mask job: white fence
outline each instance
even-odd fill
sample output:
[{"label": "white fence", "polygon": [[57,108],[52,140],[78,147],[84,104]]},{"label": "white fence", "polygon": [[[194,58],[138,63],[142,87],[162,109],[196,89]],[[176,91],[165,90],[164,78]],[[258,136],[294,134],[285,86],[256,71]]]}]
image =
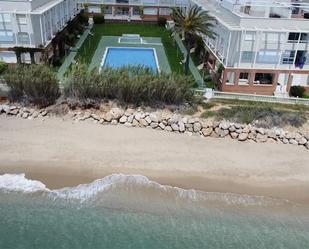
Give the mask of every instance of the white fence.
[{"label": "white fence", "polygon": [[294,104],[309,105],[309,99],[300,98],[288,97],[267,96],[263,95],[246,94],[236,93],[222,92],[218,91],[206,90],[205,94],[203,95],[208,99],[223,99],[242,100],[253,101],[268,102],[277,103],[290,104]]}]

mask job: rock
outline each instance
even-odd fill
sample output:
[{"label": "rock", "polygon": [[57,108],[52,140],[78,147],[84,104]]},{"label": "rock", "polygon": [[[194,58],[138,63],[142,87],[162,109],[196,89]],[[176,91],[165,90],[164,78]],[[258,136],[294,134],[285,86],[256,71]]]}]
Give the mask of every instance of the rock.
[{"label": "rock", "polygon": [[150,125],[150,127],[152,127],[154,129],[158,127],[160,125],[156,122],[152,122]]},{"label": "rock", "polygon": [[239,134],[235,132],[231,132],[230,135],[232,139],[234,139],[238,138]]},{"label": "rock", "polygon": [[300,137],[302,138],[297,139],[298,144],[300,145],[304,145],[308,142],[307,141],[304,137]]},{"label": "rock", "polygon": [[202,126],[200,122],[197,122],[193,124],[193,131],[195,132],[199,132],[202,128]]},{"label": "rock", "polygon": [[116,108],[112,108],[110,111],[111,115],[114,117],[112,118],[117,120],[124,115],[124,111],[121,109],[117,107]]},{"label": "rock", "polygon": [[236,130],[235,126],[233,125],[232,124],[229,128],[230,133],[231,132],[235,132]]},{"label": "rock", "polygon": [[132,126],[136,127],[134,126],[139,126],[139,121],[138,121],[135,119],[133,119],[132,124]]},{"label": "rock", "polygon": [[238,129],[237,128],[235,132],[239,134],[243,133],[243,129],[241,128]]},{"label": "rock", "polygon": [[146,127],[150,124],[144,119],[140,119],[139,122],[141,126]]},{"label": "rock", "polygon": [[254,140],[255,142],[256,138],[256,133],[254,132],[250,132],[248,135],[248,139]]},{"label": "rock", "polygon": [[167,126],[163,129],[166,131],[170,131],[169,132],[173,131],[171,127],[172,126]]},{"label": "rock", "polygon": [[149,117],[151,121],[151,122],[158,123],[159,121],[158,116],[154,113],[150,113]]},{"label": "rock", "polygon": [[32,115],[33,118],[37,118],[39,116],[39,112],[38,111],[34,111]]},{"label": "rock", "polygon": [[193,124],[185,123],[185,127],[188,128],[192,128],[193,130]]},{"label": "rock", "polygon": [[289,143],[293,145],[298,145],[298,143],[295,139],[291,138],[290,140],[289,138]]},{"label": "rock", "polygon": [[[122,124],[126,123],[128,119],[127,116],[123,115],[119,120],[119,123],[123,123]],[[129,123],[131,123],[130,121]]]},{"label": "rock", "polygon": [[185,131],[184,135],[185,134],[191,136],[193,135],[193,133],[189,131]]},{"label": "rock", "polygon": [[171,124],[171,127],[173,131],[179,131],[179,127],[176,123],[172,123],[174,124]]},{"label": "rock", "polygon": [[242,133],[249,133],[251,130],[252,129],[248,126],[246,126],[242,129]]},{"label": "rock", "polygon": [[256,141],[259,142],[261,142],[262,143],[267,141],[268,137],[267,135],[263,135],[262,133],[258,133],[256,137]]},{"label": "rock", "polygon": [[159,127],[163,130],[164,130],[166,126],[161,122],[159,125]]},{"label": "rock", "polygon": [[146,115],[145,120],[149,125],[152,121],[151,118],[148,116],[147,117]]},{"label": "rock", "polygon": [[182,119],[181,117],[181,122],[185,124],[189,123],[188,122],[188,118],[187,117],[183,117]]},{"label": "rock", "polygon": [[[213,131],[210,136],[215,138],[219,138],[219,134],[217,132]],[[217,129],[216,127],[215,129]]]},{"label": "rock", "polygon": [[47,111],[45,110],[44,109],[41,113],[41,114],[44,118],[47,114]]},{"label": "rock", "polygon": [[85,112],[83,118],[85,120],[91,117],[91,113],[87,112]]},{"label": "rock", "polygon": [[107,112],[104,116],[103,114],[103,119],[108,122],[111,122],[113,118],[113,115],[109,112]]},{"label": "rock", "polygon": [[134,118],[134,115],[130,115],[129,117],[128,115],[127,122],[132,123]]},{"label": "rock", "polygon": [[132,123],[127,122],[123,124],[126,126],[127,127],[132,127]]},{"label": "rock", "polygon": [[309,140],[305,145],[305,146],[309,151]]},{"label": "rock", "polygon": [[239,142],[240,141],[244,141],[248,139],[248,133],[246,132],[244,133],[240,133],[238,137]]},{"label": "rock", "polygon": [[139,112],[135,114],[134,117],[137,121],[140,121],[141,119],[141,112],[140,114]]},{"label": "rock", "polygon": [[19,109],[14,109],[10,111],[9,114],[13,115],[17,115],[19,113]]},{"label": "rock", "polygon": [[228,130],[230,127],[230,123],[224,122],[223,122],[219,124],[219,128],[223,130]]},{"label": "rock", "polygon": [[111,122],[112,125],[117,125],[118,123],[119,122],[115,119],[114,118]]},{"label": "rock", "polygon": [[180,132],[184,132],[185,130],[185,126],[183,122],[181,120],[179,123],[178,121],[179,130]]},{"label": "rock", "polygon": [[273,138],[268,138],[266,142],[269,143],[276,143],[278,141]]},{"label": "rock", "polygon": [[91,116],[93,119],[99,121],[100,119],[100,118],[97,114],[93,113],[92,112]]},{"label": "rock", "polygon": [[288,144],[289,142],[289,140],[285,138],[282,139],[283,144]]},{"label": "rock", "polygon": [[224,130],[220,128],[219,127],[218,133],[219,137],[224,138],[222,137],[226,137],[229,133],[229,130],[226,129]]},{"label": "rock", "polygon": [[263,128],[258,128],[257,131],[259,134],[265,135],[265,129]]},{"label": "rock", "polygon": [[135,110],[131,108],[129,108],[125,111],[124,115],[127,116],[127,117],[132,115],[133,113],[134,115]]},{"label": "rock", "polygon": [[192,124],[192,126],[195,122],[195,118],[189,118],[187,122],[188,124]]},{"label": "rock", "polygon": [[268,130],[267,133],[268,137],[271,138],[277,138],[276,131],[274,130]]},{"label": "rock", "polygon": [[22,114],[22,118],[27,119],[29,115],[29,113],[25,112]]}]

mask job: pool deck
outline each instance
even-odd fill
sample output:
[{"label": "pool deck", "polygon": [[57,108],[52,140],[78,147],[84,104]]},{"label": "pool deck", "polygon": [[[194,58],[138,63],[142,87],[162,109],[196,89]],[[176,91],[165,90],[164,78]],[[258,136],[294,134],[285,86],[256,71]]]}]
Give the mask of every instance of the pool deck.
[{"label": "pool deck", "polygon": [[111,47],[116,47],[139,48],[154,48],[156,52],[157,57],[159,66],[162,72],[168,73],[168,74],[172,72],[165,52],[164,47],[161,41],[161,38],[157,37],[142,37],[143,42],[141,43],[137,43],[123,42],[119,43],[119,36],[103,36],[100,41],[92,59],[90,66],[90,70],[91,69],[98,67],[98,69],[101,65],[106,48]]}]

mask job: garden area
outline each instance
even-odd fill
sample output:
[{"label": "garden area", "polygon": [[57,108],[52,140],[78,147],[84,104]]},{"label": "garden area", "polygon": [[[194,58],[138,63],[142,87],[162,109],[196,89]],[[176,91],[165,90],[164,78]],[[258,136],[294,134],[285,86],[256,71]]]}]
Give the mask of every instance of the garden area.
[{"label": "garden area", "polygon": [[79,50],[77,55],[76,60],[89,65],[102,38],[102,36],[120,36],[123,34],[138,34],[142,37],[160,37],[163,44],[168,61],[173,72],[182,74],[184,70],[182,65],[180,63],[183,58],[182,54],[177,47],[176,43],[174,41],[171,36],[171,33],[163,27],[155,24],[145,24],[123,23],[106,23],[102,24],[95,24],[91,31],[93,35],[88,37],[82,46]]}]

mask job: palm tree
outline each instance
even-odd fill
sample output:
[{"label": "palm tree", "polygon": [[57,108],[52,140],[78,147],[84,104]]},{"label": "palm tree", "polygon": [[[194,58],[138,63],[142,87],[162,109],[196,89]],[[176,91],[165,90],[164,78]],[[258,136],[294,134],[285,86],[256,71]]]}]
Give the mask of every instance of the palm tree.
[{"label": "palm tree", "polygon": [[211,38],[214,38],[215,34],[212,30],[215,19],[209,15],[207,11],[203,10],[200,6],[193,5],[184,13],[178,8],[174,8],[172,16],[175,24],[174,28],[176,33],[183,37],[186,45],[187,53],[185,63],[185,74],[188,74],[189,69],[190,47],[190,39],[193,39],[197,37],[201,37],[201,35],[205,35]]}]

